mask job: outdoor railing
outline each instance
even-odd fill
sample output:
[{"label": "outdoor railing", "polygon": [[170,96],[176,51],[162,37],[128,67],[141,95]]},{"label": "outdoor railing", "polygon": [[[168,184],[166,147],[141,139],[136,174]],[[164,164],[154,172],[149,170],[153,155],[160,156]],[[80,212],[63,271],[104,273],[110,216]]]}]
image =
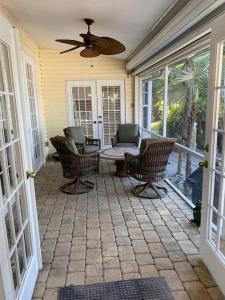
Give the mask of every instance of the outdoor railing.
[{"label": "outdoor railing", "polygon": [[[183,145],[176,143],[175,148],[170,157],[167,169],[167,174],[166,181],[191,207],[195,206],[192,201],[192,191],[186,180],[188,176],[196,170],[199,166],[199,162],[204,159],[204,155]],[[140,127],[141,139],[146,138],[161,138],[163,137],[150,131],[144,128]],[[197,199],[200,200],[202,199]]]}]

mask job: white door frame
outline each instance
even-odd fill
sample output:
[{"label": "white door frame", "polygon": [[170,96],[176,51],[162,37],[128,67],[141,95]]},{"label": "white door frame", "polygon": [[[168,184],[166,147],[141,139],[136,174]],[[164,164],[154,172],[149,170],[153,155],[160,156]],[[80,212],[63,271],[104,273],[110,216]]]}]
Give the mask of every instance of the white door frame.
[{"label": "white door frame", "polygon": [[[126,119],[126,108],[125,89],[125,84],[124,80],[98,80],[96,81],[97,89],[98,109],[98,117],[101,115],[101,120],[98,118],[98,122],[101,121],[99,128],[99,138],[103,141],[104,141],[103,120],[103,110],[102,91],[102,86],[120,86],[120,123],[123,124],[125,123]],[[105,148],[107,147],[111,147],[111,145],[107,145],[109,146],[105,146]],[[102,145],[104,147],[103,142]]]},{"label": "white door frame", "polygon": [[[210,57],[209,82],[208,99],[206,123],[206,136],[205,143],[210,145],[209,152],[205,152],[205,158],[208,162],[208,168],[204,169],[203,180],[202,210],[201,232],[200,249],[200,255],[206,265],[225,296],[225,287],[224,283],[225,273],[225,261],[213,245],[212,241],[209,240],[211,219],[211,207],[213,199],[214,178],[215,162],[217,142],[217,133],[216,131],[218,119],[219,91],[217,88],[219,78],[221,58],[220,43],[225,41],[225,15],[223,15],[216,19],[212,24],[211,44]],[[225,150],[225,143],[223,140],[223,153]],[[220,185],[220,198],[223,192]],[[219,216],[222,208],[219,204]]]},{"label": "white door frame", "polygon": [[[27,104],[25,108],[29,121],[29,128],[31,128],[31,123],[30,112],[28,96],[28,90],[25,65],[27,63],[31,65],[32,67],[32,72],[34,88],[35,106],[36,114],[37,118],[38,132],[39,133],[38,137],[40,145],[40,155],[41,155],[39,164],[37,166],[33,166],[34,171],[37,172],[39,171],[41,167],[45,162],[45,148],[43,132],[43,128],[40,115],[40,110],[37,91],[37,85],[36,70],[36,66],[32,57],[24,51],[22,52],[23,60],[23,74]],[[30,143],[30,150],[32,154],[33,152],[33,148],[32,150],[33,142],[32,136],[30,133],[29,137]]]},{"label": "white door frame", "polygon": [[121,80],[81,80],[83,81],[77,80],[68,80],[66,88],[67,106],[68,126],[74,126],[73,106],[72,91],[72,87],[77,86],[91,86],[92,92],[92,103],[96,105],[92,105],[93,113],[93,121],[96,121],[96,124],[93,124],[93,132],[95,138],[102,138],[102,126],[99,126],[98,121],[99,123],[99,117],[100,113],[102,116],[102,106],[101,85],[119,85],[121,92],[121,123],[125,123],[126,119],[126,111],[125,106],[126,108],[125,89],[125,83],[123,79]]},{"label": "white door frame", "polygon": [[[23,98],[21,65],[21,55],[17,31],[8,22],[4,17],[0,16],[1,40],[10,45],[10,50],[12,66],[12,72],[16,101],[16,107],[18,115],[18,128],[20,135],[20,141],[22,153],[22,159],[24,184],[27,197],[27,201],[30,226],[30,231],[32,242],[32,247],[33,255],[28,268],[24,277],[18,294],[17,295],[17,299],[26,300],[31,299],[36,279],[38,274],[38,270],[41,266],[41,256],[39,235],[37,218],[36,203],[35,198],[34,185],[31,180],[26,180],[26,171],[32,170],[30,153],[27,148],[28,144],[26,140],[27,128],[25,111],[23,109],[23,104],[22,100]],[[7,247],[7,243],[0,243],[0,263],[1,269],[4,274],[2,274],[2,278],[6,300],[10,300],[14,299],[13,282],[12,284],[11,273],[9,263],[9,251]],[[6,233],[3,222],[3,214],[0,219],[0,235],[5,241],[7,240]],[[1,209],[2,212],[2,203],[0,203]]]},{"label": "white door frame", "polygon": [[93,138],[97,138],[99,134],[98,130],[97,117],[98,112],[97,109],[97,102],[96,89],[96,85],[95,80],[81,80],[83,81],[77,80],[72,81],[68,80],[67,83],[66,94],[67,92],[67,108],[68,122],[68,126],[73,126],[75,125],[73,111],[74,113],[73,103],[73,99],[72,88],[78,86],[86,86],[91,87],[92,99],[92,108],[93,122],[96,121],[96,123],[93,123]]}]

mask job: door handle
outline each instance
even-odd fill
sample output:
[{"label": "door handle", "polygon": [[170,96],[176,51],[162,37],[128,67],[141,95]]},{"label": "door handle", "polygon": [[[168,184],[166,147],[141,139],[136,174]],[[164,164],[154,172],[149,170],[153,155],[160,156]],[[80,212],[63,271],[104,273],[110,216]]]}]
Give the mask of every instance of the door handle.
[{"label": "door handle", "polygon": [[36,173],[32,171],[29,172],[29,171],[26,172],[27,178],[27,179],[31,178],[35,178],[36,177]]},{"label": "door handle", "polygon": [[102,118],[102,116],[99,116],[99,118]]},{"label": "door handle", "polygon": [[96,124],[98,122],[94,121],[93,120],[93,124]]},{"label": "door handle", "polygon": [[206,160],[202,161],[199,162],[199,167],[209,168],[208,167],[208,161]]},{"label": "door handle", "polygon": [[103,121],[99,121],[99,124],[103,123],[101,122]]}]

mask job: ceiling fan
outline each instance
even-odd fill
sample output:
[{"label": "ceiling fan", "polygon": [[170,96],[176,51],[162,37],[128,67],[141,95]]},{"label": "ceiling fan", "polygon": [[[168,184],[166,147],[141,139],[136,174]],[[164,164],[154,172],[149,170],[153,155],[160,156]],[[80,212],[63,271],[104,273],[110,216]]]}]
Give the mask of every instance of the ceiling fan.
[{"label": "ceiling fan", "polygon": [[60,52],[60,54],[66,53],[67,52],[72,51],[81,47],[85,47],[84,48],[80,53],[81,56],[87,58],[96,57],[102,54],[105,55],[111,55],[118,54],[124,51],[125,51],[125,47],[123,44],[116,40],[110,37],[100,37],[95,35],[90,32],[90,27],[94,22],[94,20],[85,17],[84,21],[87,25],[88,26],[88,30],[86,34],[81,34],[79,35],[83,38],[83,42],[78,41],[74,40],[64,39],[56,39],[57,42],[59,42],[67,44],[75,46],[67,50]]}]

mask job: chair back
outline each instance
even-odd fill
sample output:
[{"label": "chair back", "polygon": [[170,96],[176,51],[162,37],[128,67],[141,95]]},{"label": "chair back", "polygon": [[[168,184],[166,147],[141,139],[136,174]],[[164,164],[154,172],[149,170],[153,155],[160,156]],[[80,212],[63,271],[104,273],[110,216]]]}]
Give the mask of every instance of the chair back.
[{"label": "chair back", "polygon": [[70,177],[71,174],[75,172],[72,171],[77,167],[74,165],[76,160],[74,158],[78,153],[77,149],[73,140],[73,139],[66,137],[60,136],[56,136],[52,138],[50,138],[50,139],[58,154],[59,154],[59,158],[62,166],[64,177]]},{"label": "chair back", "polygon": [[119,124],[118,127],[117,136],[119,144],[120,143],[135,143],[137,142],[137,138],[139,138],[139,126],[136,124]]},{"label": "chair back", "polygon": [[140,148],[139,163],[136,165],[139,169],[137,173],[141,176],[138,176],[139,179],[144,179],[144,181],[159,181],[165,179],[165,173],[169,157],[172,151],[176,141],[176,139],[168,138],[162,138],[158,139],[143,139]]},{"label": "chair back", "polygon": [[75,143],[80,144],[85,144],[85,135],[84,130],[82,126],[71,126],[73,127],[68,127],[64,129],[64,133],[66,137],[69,137],[73,139]]}]

